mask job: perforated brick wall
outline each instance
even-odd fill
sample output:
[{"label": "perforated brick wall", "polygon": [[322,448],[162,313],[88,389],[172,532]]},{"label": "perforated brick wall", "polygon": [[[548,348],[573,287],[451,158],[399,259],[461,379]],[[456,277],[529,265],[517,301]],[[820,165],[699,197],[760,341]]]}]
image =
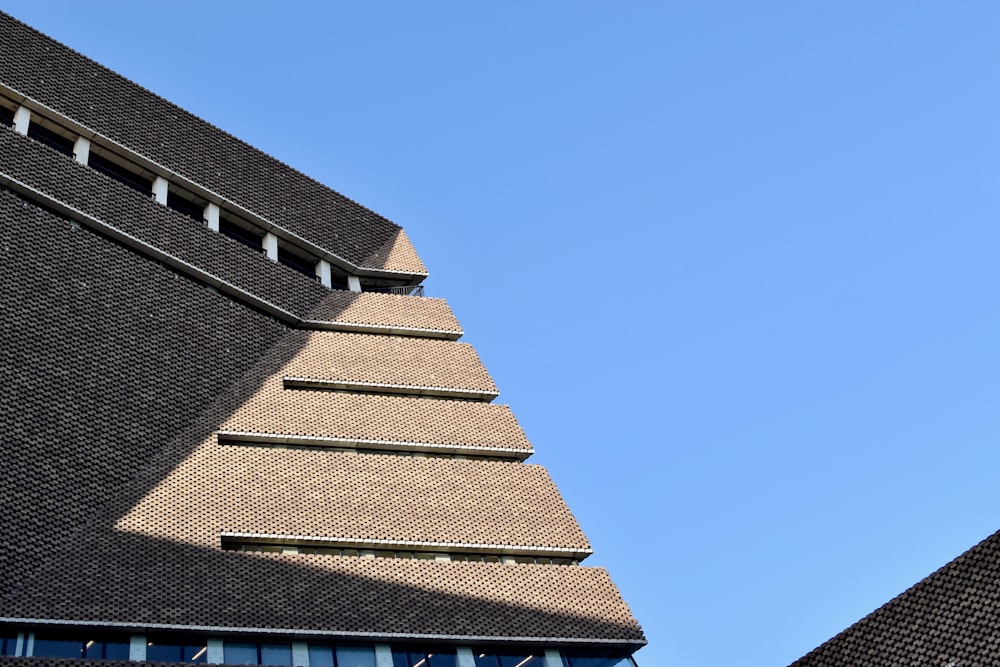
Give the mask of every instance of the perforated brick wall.
[{"label": "perforated brick wall", "polygon": [[279,377],[262,382],[261,389],[239,407],[222,425],[222,430],[239,432],[446,445],[512,449],[528,452],[531,446],[508,406],[457,400],[417,398],[303,390],[284,390]]},{"label": "perforated brick wall", "polygon": [[444,300],[373,293],[354,293],[341,290],[327,290],[310,277],[267,259],[265,255],[221,234],[210,231],[207,226],[162,205],[118,182],[8,128],[0,126],[0,172],[18,180],[65,204],[69,205],[296,315],[308,319],[453,331],[460,329]]},{"label": "perforated brick wall", "polygon": [[423,266],[401,228],[367,208],[334,191],[251,146],[5,14],[0,14],[0,79],[9,86],[97,132],[166,167],[354,263],[371,267],[426,273]]},{"label": "perforated brick wall", "polygon": [[297,331],[290,335],[298,343],[299,351],[283,371],[285,376],[314,379],[416,386],[427,386],[497,393],[496,387],[471,345],[450,341],[407,337],[320,331],[313,332]]}]

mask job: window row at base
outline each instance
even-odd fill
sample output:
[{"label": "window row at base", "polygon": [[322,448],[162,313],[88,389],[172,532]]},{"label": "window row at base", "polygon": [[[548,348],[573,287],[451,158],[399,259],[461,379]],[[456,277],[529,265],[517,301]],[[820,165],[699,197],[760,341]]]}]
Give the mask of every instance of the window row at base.
[{"label": "window row at base", "polygon": [[252,665],[280,667],[637,667],[626,651],[590,650],[559,651],[541,648],[501,647],[448,647],[278,642],[253,642],[184,635],[145,635],[109,634],[96,631],[88,634],[72,632],[28,632],[0,634],[0,655],[8,656],[201,664]]}]

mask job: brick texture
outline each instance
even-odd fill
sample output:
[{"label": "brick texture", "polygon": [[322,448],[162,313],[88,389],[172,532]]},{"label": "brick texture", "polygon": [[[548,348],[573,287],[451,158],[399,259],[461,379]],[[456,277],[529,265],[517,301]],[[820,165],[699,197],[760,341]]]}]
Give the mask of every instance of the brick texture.
[{"label": "brick texture", "polygon": [[930,665],[972,667],[984,667],[1000,664],[1000,631],[996,622],[1000,614],[1000,533],[996,533],[794,663],[794,667],[838,667],[852,665],[875,667],[893,667],[907,665]]},{"label": "brick texture", "polygon": [[471,345],[441,340],[321,331],[313,332],[298,331],[291,334],[300,350],[282,372],[287,376],[323,380],[450,388],[462,390],[498,393],[497,389]]},{"label": "brick texture", "polygon": [[401,228],[381,216],[117,74],[4,14],[0,14],[0,79],[9,86],[122,145],[166,167],[326,249],[360,266],[427,273]]},{"label": "brick texture", "polygon": [[356,440],[392,441],[405,443],[513,449],[525,452],[531,451],[531,446],[508,406],[457,400],[416,398],[301,390],[284,390],[280,378],[270,378],[222,424],[221,430],[236,432]]},{"label": "brick texture", "polygon": [[210,439],[167,476],[116,525],[119,530],[217,547],[221,531],[260,533],[365,540],[418,541],[588,549],[589,544],[543,467],[519,463],[394,456],[236,446],[221,447]]},{"label": "brick texture", "polygon": [[[4,521],[0,522],[0,609],[5,617],[133,627],[152,624],[308,633],[446,636],[458,644],[465,638],[534,638],[539,643],[602,643],[634,648],[644,642],[641,630],[603,568],[233,552],[221,549],[220,532],[284,533],[351,540],[390,540],[586,550],[586,538],[543,467],[513,462],[220,444],[219,429],[288,435],[366,439],[532,451],[508,407],[460,400],[330,392],[286,387],[283,377],[446,389],[490,399],[497,389],[472,347],[452,341],[460,328],[443,300],[327,291],[316,282],[30,139],[0,129],[0,213],[0,417]],[[423,274],[423,266],[400,227],[26,26],[0,13],[0,78],[6,85],[327,250],[361,266]],[[54,199],[294,315],[280,317],[248,298],[232,299],[153,259],[148,248],[130,247],[58,215]],[[413,330],[411,336],[297,329],[298,319]],[[0,667],[11,664],[57,667],[81,662],[0,659]]]},{"label": "brick texture", "polygon": [[[0,196],[0,295],[3,367],[11,369],[11,380],[0,386],[0,415],[7,430],[4,446],[6,468],[0,492],[10,505],[0,530],[9,547],[0,556],[0,605],[8,616],[114,623],[149,623],[358,632],[605,639],[637,646],[643,635],[605,572],[599,568],[248,554],[220,550],[218,531],[240,529],[383,536],[434,541],[460,540],[579,546],[587,543],[542,468],[515,463],[429,459],[218,445],[212,435],[294,360],[305,337],[125,249],[7,194]],[[447,407],[456,400],[392,399]]]},{"label": "brick texture", "polygon": [[0,388],[0,422],[4,430],[3,455],[5,474],[0,477],[0,495],[4,500],[4,519],[0,524],[0,595],[11,592],[40,559],[92,517],[143,464],[185,427],[184,417],[204,410],[287,331],[275,322],[197,286],[90,233],[72,230],[69,224],[5,194],[0,199],[0,305],[0,366],[5,372]]},{"label": "brick texture", "polygon": [[435,298],[420,298],[371,292],[357,293],[334,289],[314,308],[304,315],[308,320],[333,321],[389,327],[407,327],[459,333],[462,329],[444,299]]},{"label": "brick texture", "polygon": [[460,328],[444,300],[371,293],[356,293],[340,290],[327,290],[310,277],[267,259],[265,255],[221,234],[212,232],[203,224],[157,203],[138,192],[48,147],[0,126],[0,172],[31,186],[44,194],[111,225],[210,274],[303,318],[323,321],[453,331]]}]

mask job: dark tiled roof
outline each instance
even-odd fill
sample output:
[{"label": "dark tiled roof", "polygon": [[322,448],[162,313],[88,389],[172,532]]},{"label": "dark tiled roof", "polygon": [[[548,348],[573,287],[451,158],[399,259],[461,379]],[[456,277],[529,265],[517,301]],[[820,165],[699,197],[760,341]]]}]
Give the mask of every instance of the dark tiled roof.
[{"label": "dark tiled roof", "polygon": [[460,328],[444,301],[373,293],[359,294],[338,290],[327,290],[310,277],[268,259],[265,255],[221,234],[210,231],[205,225],[162,205],[103,174],[78,164],[70,158],[0,125],[0,173],[30,186],[43,194],[102,221],[210,274],[302,318],[318,320],[456,332]]},{"label": "dark tiled roof", "polygon": [[839,667],[851,665],[870,667],[891,667],[917,665],[965,667],[996,665],[1000,663],[1000,531],[988,538],[794,663],[794,667]]},{"label": "dark tiled roof", "polygon": [[76,122],[217,193],[243,207],[357,265],[426,273],[399,226],[184,110],[7,15],[0,13],[0,81]]},{"label": "dark tiled roof", "polygon": [[5,370],[0,386],[0,422],[3,426],[4,475],[0,476],[0,495],[4,500],[4,520],[0,522],[0,596],[11,592],[45,554],[85,523],[157,452],[183,428],[189,415],[197,415],[246,372],[287,330],[272,320],[240,306],[92,234],[72,230],[68,222],[30,206],[12,196],[0,194],[0,368]]}]

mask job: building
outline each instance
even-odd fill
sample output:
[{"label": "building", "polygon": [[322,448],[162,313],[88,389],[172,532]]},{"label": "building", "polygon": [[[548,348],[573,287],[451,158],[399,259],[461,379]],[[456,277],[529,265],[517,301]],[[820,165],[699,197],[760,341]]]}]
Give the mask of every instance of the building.
[{"label": "building", "polygon": [[291,664],[315,667],[600,667],[626,665],[646,639],[605,570],[583,565],[591,547],[544,468],[525,462],[533,450],[508,407],[491,402],[499,392],[444,301],[422,296],[425,269],[402,228],[6,15],[0,15],[0,337],[3,520],[0,524],[0,659],[4,666],[101,661]]},{"label": "building", "polygon": [[1000,532],[994,534],[795,662],[792,667],[840,667],[848,665],[864,665],[868,667],[888,667],[900,665],[925,665],[939,667],[968,667],[1000,664]]}]

